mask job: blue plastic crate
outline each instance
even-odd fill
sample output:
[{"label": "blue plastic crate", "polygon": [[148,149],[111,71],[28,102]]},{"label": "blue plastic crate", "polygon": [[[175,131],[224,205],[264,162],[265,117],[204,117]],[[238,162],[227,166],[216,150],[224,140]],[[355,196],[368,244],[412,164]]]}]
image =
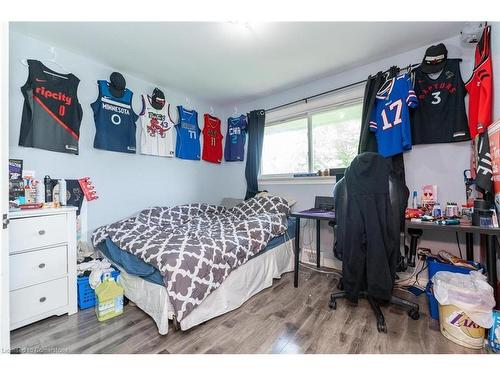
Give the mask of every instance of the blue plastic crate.
[{"label": "blue plastic crate", "polygon": [[[428,297],[429,311],[432,318],[438,320],[439,318],[439,306],[438,302],[434,296],[432,288],[432,283],[431,279],[437,272],[442,271],[446,271],[455,273],[468,274],[471,270],[467,268],[440,262],[434,258],[428,257],[426,260],[428,268],[429,278],[426,288],[426,293]],[[472,264],[482,270],[482,267],[479,263],[470,261],[467,263]]]},{"label": "blue plastic crate", "polygon": [[[95,291],[90,287],[89,280],[89,276],[79,276],[77,279],[77,285],[78,305],[80,309],[86,309],[95,306],[96,300]],[[116,280],[120,272],[118,270],[111,272],[111,276]]]}]

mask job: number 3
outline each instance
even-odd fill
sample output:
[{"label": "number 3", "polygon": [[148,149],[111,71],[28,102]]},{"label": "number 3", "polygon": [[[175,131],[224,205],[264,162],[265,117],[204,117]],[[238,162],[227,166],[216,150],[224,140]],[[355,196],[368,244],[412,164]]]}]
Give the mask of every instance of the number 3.
[{"label": "number 3", "polygon": [[440,95],[440,91],[436,92],[433,92],[432,95],[434,99],[431,103],[432,104],[439,104],[441,101]]}]

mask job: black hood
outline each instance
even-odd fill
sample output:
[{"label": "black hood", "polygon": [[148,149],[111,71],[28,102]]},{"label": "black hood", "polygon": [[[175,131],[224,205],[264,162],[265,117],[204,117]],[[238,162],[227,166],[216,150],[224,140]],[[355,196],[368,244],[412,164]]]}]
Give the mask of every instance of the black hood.
[{"label": "black hood", "polygon": [[389,160],[377,153],[367,152],[356,156],[347,169],[345,175],[348,188],[350,194],[354,193],[360,194],[389,193],[389,175],[391,168]]}]

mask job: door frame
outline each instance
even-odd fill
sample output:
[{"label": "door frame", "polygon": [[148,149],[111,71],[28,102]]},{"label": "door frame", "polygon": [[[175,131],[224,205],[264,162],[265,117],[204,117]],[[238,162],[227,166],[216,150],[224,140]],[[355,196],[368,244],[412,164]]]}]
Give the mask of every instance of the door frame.
[{"label": "door frame", "polygon": [[8,353],[10,349],[9,288],[9,257],[8,238],[9,230],[3,226],[4,214],[8,218],[8,184],[9,133],[9,73],[9,23],[4,21],[0,23],[0,65],[1,69],[0,74],[1,78],[0,97],[0,195],[0,218],[2,219],[0,225],[0,347],[1,353]]}]

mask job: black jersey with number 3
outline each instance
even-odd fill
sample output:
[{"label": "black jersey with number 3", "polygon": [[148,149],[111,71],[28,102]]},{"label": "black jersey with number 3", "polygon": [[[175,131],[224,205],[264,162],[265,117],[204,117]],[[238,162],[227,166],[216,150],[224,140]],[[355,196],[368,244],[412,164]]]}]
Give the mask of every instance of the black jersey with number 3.
[{"label": "black jersey with number 3", "polygon": [[77,97],[77,91],[79,80],[75,75],[58,73],[50,69],[37,60],[28,60],[29,74],[27,81],[21,88],[24,98],[24,102],[19,142],[19,146],[31,147],[60,152],[78,154],[79,129],[82,118],[82,109]]},{"label": "black jersey with number 3", "polygon": [[419,100],[419,106],[412,113],[411,119],[412,137],[413,144],[447,143],[470,140],[470,136],[466,114],[464,100],[466,93],[465,86],[460,73],[459,59],[448,59],[443,69],[437,77],[433,78],[422,71],[419,66],[415,71],[414,90]]}]

